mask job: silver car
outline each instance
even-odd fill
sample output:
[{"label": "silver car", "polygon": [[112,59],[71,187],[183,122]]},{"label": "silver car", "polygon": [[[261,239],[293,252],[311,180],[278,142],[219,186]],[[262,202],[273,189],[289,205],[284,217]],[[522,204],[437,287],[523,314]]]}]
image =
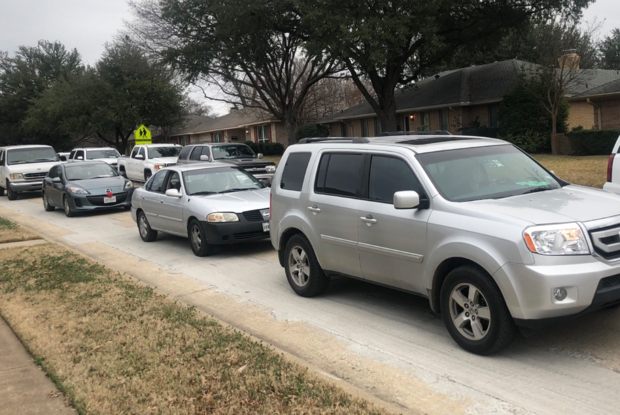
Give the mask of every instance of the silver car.
[{"label": "silver car", "polygon": [[326,289],[331,276],[348,276],[428,297],[433,312],[440,313],[451,336],[464,349],[479,354],[491,354],[510,344],[518,329],[528,331],[620,303],[620,196],[597,189],[572,185],[558,178],[519,149],[505,141],[476,137],[441,135],[408,136],[403,135],[375,138],[309,139],[287,149],[274,177],[272,188],[271,238],[292,289],[301,296],[316,296]]},{"label": "silver car", "polygon": [[192,250],[196,256],[205,256],[211,254],[214,245],[221,245],[265,239],[269,237],[269,206],[270,190],[251,175],[239,168],[217,163],[210,165],[188,166],[178,166],[161,169],[141,188],[135,190],[132,200],[132,218],[138,225],[140,237],[147,243],[155,240],[159,231],[189,238]]}]

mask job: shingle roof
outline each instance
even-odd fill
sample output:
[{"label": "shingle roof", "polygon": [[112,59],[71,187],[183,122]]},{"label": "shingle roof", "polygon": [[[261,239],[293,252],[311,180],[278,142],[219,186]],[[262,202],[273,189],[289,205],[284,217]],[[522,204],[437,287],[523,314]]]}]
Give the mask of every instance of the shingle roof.
[{"label": "shingle roof", "polygon": [[216,118],[212,119],[204,117],[200,122],[196,123],[197,119],[195,118],[188,119],[188,123],[180,130],[173,133],[171,136],[188,135],[209,132],[226,130],[236,128],[241,128],[248,125],[264,122],[273,122],[278,121],[274,117],[269,115],[264,112],[253,109],[242,109],[238,110],[231,110],[229,114]]},{"label": "shingle roof", "polygon": [[[588,84],[589,88],[575,94],[574,96],[579,97],[590,97],[599,95],[616,93],[620,93],[620,75],[615,71],[604,71],[607,72],[612,72],[616,74],[615,79],[604,83],[600,83],[603,79],[596,79],[596,83],[589,80],[584,81]],[[612,74],[605,74],[605,78],[614,78]]]}]

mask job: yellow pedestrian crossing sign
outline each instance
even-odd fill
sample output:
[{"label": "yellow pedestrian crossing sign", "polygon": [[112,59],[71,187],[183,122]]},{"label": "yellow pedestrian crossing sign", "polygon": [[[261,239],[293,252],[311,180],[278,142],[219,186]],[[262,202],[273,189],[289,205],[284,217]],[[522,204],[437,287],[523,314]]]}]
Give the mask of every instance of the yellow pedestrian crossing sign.
[{"label": "yellow pedestrian crossing sign", "polygon": [[134,132],[135,140],[135,144],[138,145],[152,144],[152,138],[150,130],[143,125],[142,125]]}]

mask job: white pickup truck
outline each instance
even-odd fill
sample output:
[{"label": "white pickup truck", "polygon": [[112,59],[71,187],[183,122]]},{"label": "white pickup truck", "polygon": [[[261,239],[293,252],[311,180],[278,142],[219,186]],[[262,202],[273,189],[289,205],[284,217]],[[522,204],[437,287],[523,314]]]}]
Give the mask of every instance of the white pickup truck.
[{"label": "white pickup truck", "polygon": [[70,153],[67,160],[76,161],[81,161],[92,160],[103,161],[110,165],[114,168],[117,169],[118,158],[122,156],[120,154],[116,149],[109,147],[95,147],[91,148],[74,148]]},{"label": "white pickup truck", "polygon": [[52,147],[44,145],[22,145],[14,146],[0,147],[0,197],[6,191],[9,200],[16,200],[19,192],[41,191],[43,180],[51,168],[60,162],[59,158]]},{"label": "white pickup truck", "polygon": [[612,150],[612,152],[608,160],[607,173],[607,177],[606,182],[603,187],[604,190],[608,191],[613,193],[620,194],[620,158],[617,160],[614,159],[617,157],[620,150],[620,138],[619,136]]},{"label": "white pickup truck", "polygon": [[120,174],[133,181],[145,182],[158,170],[162,168],[174,165],[177,163],[178,156],[183,146],[172,144],[151,144],[149,145],[138,145],[134,147],[129,157],[125,156],[118,158],[118,170]]}]

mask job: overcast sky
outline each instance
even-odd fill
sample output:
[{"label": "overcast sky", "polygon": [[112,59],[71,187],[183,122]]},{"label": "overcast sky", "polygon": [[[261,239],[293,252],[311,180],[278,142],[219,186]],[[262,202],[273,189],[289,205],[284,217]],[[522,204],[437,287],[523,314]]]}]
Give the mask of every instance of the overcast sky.
[{"label": "overcast sky", "polygon": [[[118,30],[123,28],[123,20],[131,20],[132,16],[126,0],[0,0],[0,50],[12,53],[21,45],[35,45],[38,40],[43,39],[62,42],[67,48],[77,48],[85,63],[93,65],[99,58],[104,48],[104,43],[112,41]],[[602,37],[607,34],[614,28],[620,28],[620,0],[597,0],[585,13],[585,20],[591,22],[595,20],[604,21],[603,27],[599,35]],[[226,112],[226,104],[212,103],[219,112]]]}]

